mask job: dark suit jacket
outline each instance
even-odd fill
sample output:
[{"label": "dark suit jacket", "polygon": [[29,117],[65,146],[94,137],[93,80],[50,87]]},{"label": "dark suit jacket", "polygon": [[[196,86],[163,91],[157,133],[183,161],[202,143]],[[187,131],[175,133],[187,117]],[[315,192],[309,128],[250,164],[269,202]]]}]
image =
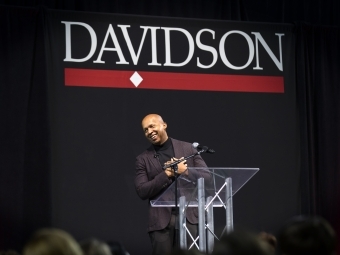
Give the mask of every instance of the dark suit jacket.
[{"label": "dark suit jacket", "polygon": [[[148,232],[152,231],[164,229],[169,223],[171,216],[171,208],[167,207],[151,207],[150,202],[153,199],[163,192],[172,182],[172,180],[168,178],[159,161],[155,156],[155,152],[152,144],[148,149],[136,157],[136,164],[135,187],[138,195],[142,200],[149,199],[149,213]],[[197,152],[197,150],[193,148],[192,144],[170,138],[172,141],[175,156],[176,158],[187,157]],[[207,167],[200,155],[187,159],[187,167]],[[188,208],[186,215],[189,222],[196,225],[198,222],[197,208]],[[193,171],[189,171],[189,175],[190,179],[197,179],[204,176],[199,176],[203,174]]]}]

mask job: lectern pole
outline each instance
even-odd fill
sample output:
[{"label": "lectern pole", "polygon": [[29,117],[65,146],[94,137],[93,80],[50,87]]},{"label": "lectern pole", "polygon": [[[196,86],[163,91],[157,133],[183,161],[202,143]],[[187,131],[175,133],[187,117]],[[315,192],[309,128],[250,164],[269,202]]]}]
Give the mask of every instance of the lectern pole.
[{"label": "lectern pole", "polygon": [[233,208],[232,197],[233,199],[232,192],[232,178],[226,178],[226,217],[226,229],[227,233],[229,233],[233,231]]},{"label": "lectern pole", "polygon": [[199,225],[198,223],[199,237],[199,246],[200,252],[205,253],[206,251],[206,241],[205,222],[205,199],[204,182],[204,178],[199,178],[198,181],[198,217]]}]

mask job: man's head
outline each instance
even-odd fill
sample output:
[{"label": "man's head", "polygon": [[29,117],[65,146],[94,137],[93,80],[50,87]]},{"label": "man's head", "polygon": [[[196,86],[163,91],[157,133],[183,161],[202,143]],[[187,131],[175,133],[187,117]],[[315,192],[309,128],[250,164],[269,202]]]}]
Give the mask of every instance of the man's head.
[{"label": "man's head", "polygon": [[265,242],[258,236],[251,232],[243,230],[237,230],[224,235],[223,235],[219,242],[217,242],[214,248],[213,255],[223,255],[227,254],[234,255],[272,255],[271,251],[267,243]]},{"label": "man's head", "polygon": [[300,217],[295,217],[285,224],[281,230],[278,236],[278,242],[281,250],[283,254],[288,255],[330,255],[335,254],[336,244],[336,240],[335,233],[333,229],[329,223],[324,219],[318,216],[298,216]]},{"label": "man's head", "polygon": [[159,145],[163,144],[168,138],[167,132],[166,131],[167,125],[163,120],[161,116],[156,114],[148,114],[148,115],[144,117],[141,124],[145,135],[146,137],[152,144]]},{"label": "man's head", "polygon": [[47,228],[45,229],[41,229],[34,233],[25,245],[23,251],[22,255],[84,255],[78,243],[69,233],[65,231],[60,229]]},{"label": "man's head", "polygon": [[102,241],[95,238],[91,238],[91,239],[84,240],[80,242],[80,246],[83,252],[83,255],[112,255],[110,248],[110,247],[107,243]]}]

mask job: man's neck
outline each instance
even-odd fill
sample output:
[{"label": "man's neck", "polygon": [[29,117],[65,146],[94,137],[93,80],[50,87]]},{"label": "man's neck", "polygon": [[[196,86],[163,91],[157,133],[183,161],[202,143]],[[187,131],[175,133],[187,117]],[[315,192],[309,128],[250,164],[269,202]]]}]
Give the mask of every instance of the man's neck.
[{"label": "man's neck", "polygon": [[168,144],[171,143],[171,139],[168,137],[163,143],[159,144],[153,144],[154,148],[155,148],[159,149],[165,146],[166,146],[170,145]]}]

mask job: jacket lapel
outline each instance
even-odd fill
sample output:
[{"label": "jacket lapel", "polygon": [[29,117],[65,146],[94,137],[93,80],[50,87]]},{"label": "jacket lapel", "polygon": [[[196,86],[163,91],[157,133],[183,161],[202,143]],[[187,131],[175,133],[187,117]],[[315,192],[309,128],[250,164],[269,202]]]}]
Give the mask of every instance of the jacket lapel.
[{"label": "jacket lapel", "polygon": [[183,148],[180,143],[182,143],[178,140],[174,139],[171,138],[173,146],[175,157],[179,159],[181,157],[182,157],[186,156]]},{"label": "jacket lapel", "polygon": [[154,149],[153,150],[153,146],[150,146],[147,151],[147,155],[146,155],[148,159],[148,160],[152,166],[153,167],[149,169],[156,169],[158,173],[159,172],[163,171],[158,158],[156,157],[155,156],[156,153]]}]

